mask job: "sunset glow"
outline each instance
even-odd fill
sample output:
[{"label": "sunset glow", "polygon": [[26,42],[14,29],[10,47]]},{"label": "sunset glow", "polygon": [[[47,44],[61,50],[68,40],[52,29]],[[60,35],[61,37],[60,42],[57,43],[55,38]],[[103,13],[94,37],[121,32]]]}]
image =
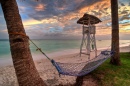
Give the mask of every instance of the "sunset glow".
[{"label": "sunset glow", "polygon": [[[102,21],[101,23],[96,25],[97,26],[97,30],[96,34],[98,39],[98,36],[104,35],[104,37],[105,39],[105,35],[111,35],[111,8],[110,1],[108,0],[65,0],[54,0],[51,2],[47,0],[41,0],[37,2],[33,1],[34,0],[29,0],[21,2],[22,1],[18,0],[17,1],[19,7],[19,11],[22,18],[25,29],[27,34],[31,37],[35,39],[35,36],[40,39],[43,38],[51,38],[49,37],[53,35],[57,38],[60,34],[62,40],[63,39],[65,38],[61,35],[67,35],[64,37],[69,37],[73,36],[74,33],[76,36],[77,37],[82,35],[82,25],[77,24],[77,20],[81,17],[82,17],[84,13],[87,13],[99,17]],[[119,0],[119,21],[120,33],[125,34],[130,34],[130,1],[128,0]],[[2,18],[0,21],[1,22],[0,25],[1,25],[0,32],[1,34],[4,30],[5,32],[6,24],[4,18]],[[3,33],[5,34],[0,35],[0,38],[9,38],[4,36],[8,33]],[[3,17],[3,15],[1,8],[0,11],[0,17]],[[127,35],[126,38],[130,39],[130,37]],[[33,36],[31,35],[34,34]],[[38,35],[41,34],[43,35]]]}]

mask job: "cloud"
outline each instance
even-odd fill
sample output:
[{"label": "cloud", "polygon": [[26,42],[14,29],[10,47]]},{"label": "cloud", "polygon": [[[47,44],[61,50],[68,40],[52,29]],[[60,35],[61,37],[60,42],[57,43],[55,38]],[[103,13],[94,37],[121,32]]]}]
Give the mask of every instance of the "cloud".
[{"label": "cloud", "polygon": [[128,11],[130,10],[125,10],[120,13],[121,14],[128,14]]},{"label": "cloud", "polygon": [[[54,16],[59,16],[61,14],[64,16],[71,12],[76,12],[84,7],[91,5],[94,3],[101,1],[103,0],[89,1],[91,0],[70,0],[72,1],[68,0],[52,0],[51,2],[48,0],[41,0],[43,1],[39,1],[39,3],[38,3],[31,1],[27,1],[26,3],[27,7],[31,7],[26,9],[27,10],[23,9],[26,11],[31,10],[30,14],[28,11],[27,13],[29,16],[37,20],[41,20],[45,18],[52,18]],[[25,7],[25,4],[22,6],[21,7]],[[23,8],[19,8],[21,9]]]},{"label": "cloud", "polygon": [[120,2],[120,4],[121,6],[125,6],[125,4]]},{"label": "cloud", "polygon": [[25,20],[23,21],[23,25],[27,26],[25,25],[31,25],[42,24],[42,23],[43,22],[32,19],[28,19],[30,20]]},{"label": "cloud", "polygon": [[81,2],[77,9],[80,10],[85,9],[87,6],[87,9],[90,5],[91,7],[93,3],[94,4],[98,2],[102,1],[104,0],[85,0]]},{"label": "cloud", "polygon": [[[81,16],[82,18],[83,14],[87,12],[88,13],[96,16],[100,18],[102,21],[101,23],[96,25],[97,27],[97,33],[96,31],[97,36],[104,35],[104,36],[108,35],[107,36],[111,34],[111,14],[110,1],[106,0],[50,0],[40,0],[37,2],[36,2],[32,0],[27,0],[23,2],[21,2],[18,0],[18,4],[20,12],[26,32],[31,38],[78,38],[82,36],[82,25],[78,24],[77,25],[77,21]],[[120,30],[121,28],[120,32],[123,32],[125,35],[124,30],[127,30],[127,33],[130,33],[129,30],[129,28],[127,27],[130,21],[129,22],[130,14],[130,7],[128,2],[130,1],[128,0],[119,0],[120,4],[119,2],[120,9],[119,7],[119,14]],[[3,35],[6,33],[2,33],[3,29],[4,31],[6,27],[2,11],[0,8],[0,19],[1,17],[0,24],[0,30]]]},{"label": "cloud", "polygon": [[121,16],[119,20],[121,21],[125,20],[129,20],[130,19],[129,14],[127,15],[123,15],[122,18]]},{"label": "cloud", "polygon": [[38,4],[35,8],[36,11],[44,11],[46,8],[45,9],[46,5],[44,4]]}]

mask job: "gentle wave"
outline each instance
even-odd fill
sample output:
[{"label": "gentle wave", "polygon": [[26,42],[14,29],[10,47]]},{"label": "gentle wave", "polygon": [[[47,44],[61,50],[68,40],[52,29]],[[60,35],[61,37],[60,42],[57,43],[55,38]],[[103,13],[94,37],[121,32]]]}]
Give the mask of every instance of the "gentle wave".
[{"label": "gentle wave", "polygon": [[[81,52],[80,51],[81,40],[32,40],[49,56],[50,58],[51,56],[51,58],[60,56],[70,54],[77,53]],[[8,64],[9,63],[13,64],[12,63],[12,61],[10,52],[9,41],[7,40],[3,40],[5,41],[0,41],[0,65],[4,63]],[[109,40],[100,40],[102,41],[97,41],[97,50],[111,49],[109,48],[111,48],[110,44],[111,46],[111,41]],[[37,59],[45,58],[45,56],[43,56],[40,52],[36,51],[36,47],[30,43],[30,47],[32,55],[34,59],[35,60],[39,60]],[[120,47],[129,46],[130,44],[130,40],[120,40]]]}]

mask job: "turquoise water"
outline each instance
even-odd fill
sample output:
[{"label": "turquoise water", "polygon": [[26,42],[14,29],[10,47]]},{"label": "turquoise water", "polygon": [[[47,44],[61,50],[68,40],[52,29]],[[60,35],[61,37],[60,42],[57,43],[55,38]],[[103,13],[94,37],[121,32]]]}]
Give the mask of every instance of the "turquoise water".
[{"label": "turquoise water", "polygon": [[4,55],[10,54],[10,50],[9,41],[7,40],[0,40],[0,58],[3,54]]},{"label": "turquoise water", "polygon": [[[80,48],[81,40],[33,40],[34,43],[45,52],[48,53],[56,52],[60,52],[64,50],[74,49],[78,49]],[[5,58],[9,56],[11,56],[10,51],[9,41],[7,40],[0,40],[0,58],[4,58],[3,57]],[[110,46],[111,42],[110,40],[97,40],[97,46],[98,50],[100,48],[104,48]],[[31,52],[35,54],[35,53],[38,54],[39,54],[37,50],[36,52],[36,48],[31,42],[30,45]],[[120,40],[120,44],[123,45],[130,45],[130,43],[127,42],[130,42],[130,40]],[[124,43],[126,44],[123,44]]]},{"label": "turquoise water", "polygon": [[[49,53],[57,51],[60,51],[68,49],[78,49],[80,45],[80,40],[33,40],[33,41],[37,46],[38,44],[38,48],[39,47],[45,52]],[[36,48],[30,41],[31,46],[30,44],[31,50],[33,52],[35,52]]]}]

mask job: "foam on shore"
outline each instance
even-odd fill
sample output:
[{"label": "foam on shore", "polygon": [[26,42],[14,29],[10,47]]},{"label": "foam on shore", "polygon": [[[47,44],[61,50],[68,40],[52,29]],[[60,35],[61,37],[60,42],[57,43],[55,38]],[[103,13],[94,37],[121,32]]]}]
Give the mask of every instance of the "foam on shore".
[{"label": "foam on shore", "polygon": [[[55,86],[60,84],[65,85],[69,84],[68,85],[68,86],[75,83],[76,77],[72,76],[63,76],[59,77],[59,75],[57,71],[53,65],[48,61],[50,60],[45,59],[45,55],[44,57],[43,55],[39,53],[38,55],[34,54],[32,54],[35,61],[34,60],[37,69],[39,73],[39,74],[43,80],[47,83],[48,86]],[[7,65],[6,63],[6,66],[0,67],[0,86],[18,86],[18,84],[15,72],[13,65]],[[87,58],[85,56],[85,59],[77,57],[74,57],[75,54],[79,52],[79,50],[77,49],[74,50],[66,50],[58,52],[54,52],[50,54],[48,52],[47,55],[52,58],[53,58],[57,61],[62,62],[70,62],[83,61]],[[129,52],[130,48],[130,46],[127,46],[120,48],[121,52]],[[92,85],[94,83],[92,79],[90,79],[86,81],[89,81],[88,85],[86,82],[85,86],[87,85],[89,86],[90,84]],[[4,64],[4,60],[5,62],[8,58],[2,58],[3,63],[1,64]],[[12,61],[10,60],[11,61],[6,61],[12,63]],[[99,50],[98,53],[100,52]],[[0,60],[1,62],[1,58]],[[11,56],[10,58],[11,59]]]},{"label": "foam on shore", "polygon": [[[58,51],[50,53],[46,53],[46,54],[49,58],[53,59],[57,57],[61,57],[62,59],[62,56],[67,55],[79,53],[81,51],[78,49],[68,49],[66,50]],[[11,55],[5,55],[1,57],[0,60],[0,67],[3,66],[13,65]],[[46,57],[40,52],[36,53],[32,53],[32,56],[35,61],[37,61],[41,59],[46,59]],[[124,44],[120,45],[120,52],[130,52],[130,45],[128,44]],[[99,51],[104,50],[108,49],[106,50],[110,50],[111,47],[109,45],[108,47],[100,48],[96,49]]]}]

